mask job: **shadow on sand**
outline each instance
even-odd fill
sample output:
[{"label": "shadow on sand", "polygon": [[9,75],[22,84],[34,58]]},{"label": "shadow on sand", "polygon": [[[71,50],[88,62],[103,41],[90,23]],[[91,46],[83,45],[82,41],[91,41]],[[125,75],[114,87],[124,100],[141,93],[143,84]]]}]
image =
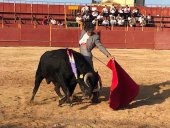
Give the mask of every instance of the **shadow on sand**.
[{"label": "shadow on sand", "polygon": [[[163,102],[169,97],[170,97],[170,82],[169,80],[164,82],[148,85],[140,85],[140,91],[138,95],[135,100],[126,107],[120,109],[129,109],[136,108],[140,106],[149,105],[159,104]],[[111,87],[103,87],[101,92],[100,97],[99,104],[100,102],[104,102],[109,100],[110,88]],[[79,109],[85,109],[92,105],[97,105],[98,103],[97,104],[93,104],[88,101],[84,101],[82,96],[77,96],[78,100],[77,98],[75,102],[73,102],[73,105],[76,105],[85,103],[89,103],[89,104],[82,107]],[[44,102],[39,104],[45,104],[49,102],[54,101],[54,97],[52,97],[50,101],[45,101],[48,99],[44,99],[43,101]]]},{"label": "shadow on sand", "polygon": [[[134,101],[125,108],[125,109],[129,108],[127,109],[135,108],[140,106],[149,105],[159,104],[163,102],[169,97],[170,97],[170,82],[169,80],[164,82],[148,85],[140,85],[140,91],[138,95]],[[109,99],[110,88],[108,87],[103,87],[103,89],[101,95],[101,102],[104,101],[108,101]]]},{"label": "shadow on sand", "polygon": [[140,87],[140,91],[138,96],[137,96],[135,101],[130,105],[129,104],[129,108],[135,108],[140,106],[149,105],[159,104],[164,102],[169,96],[170,98],[170,81],[167,81],[163,82],[150,85],[141,85]]}]

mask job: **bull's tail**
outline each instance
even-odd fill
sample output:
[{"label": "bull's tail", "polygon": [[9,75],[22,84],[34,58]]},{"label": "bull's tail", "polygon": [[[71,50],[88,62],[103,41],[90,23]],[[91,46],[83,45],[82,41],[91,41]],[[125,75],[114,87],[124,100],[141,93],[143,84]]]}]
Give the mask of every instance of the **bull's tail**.
[{"label": "bull's tail", "polygon": [[33,101],[35,96],[37,92],[41,82],[42,82],[43,78],[41,68],[41,64],[40,61],[36,72],[35,79],[35,85],[33,91],[32,96],[30,101]]}]

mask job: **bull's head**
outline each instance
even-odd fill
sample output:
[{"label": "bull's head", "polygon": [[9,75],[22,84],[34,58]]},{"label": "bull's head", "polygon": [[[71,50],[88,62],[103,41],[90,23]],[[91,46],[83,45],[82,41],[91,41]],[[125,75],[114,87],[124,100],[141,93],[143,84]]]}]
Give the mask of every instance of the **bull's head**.
[{"label": "bull's head", "polygon": [[92,102],[96,102],[94,103],[98,102],[99,94],[99,92],[102,86],[100,76],[99,77],[98,72],[94,72],[96,73],[86,73],[84,76],[83,82],[80,83],[80,87],[83,92],[84,92],[85,96],[89,96],[90,98],[92,95]]}]

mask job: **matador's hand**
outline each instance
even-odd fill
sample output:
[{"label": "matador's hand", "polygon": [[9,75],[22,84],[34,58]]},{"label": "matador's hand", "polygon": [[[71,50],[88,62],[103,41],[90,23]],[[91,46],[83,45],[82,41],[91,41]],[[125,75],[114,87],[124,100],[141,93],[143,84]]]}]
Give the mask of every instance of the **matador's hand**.
[{"label": "matador's hand", "polygon": [[109,58],[110,61],[110,59],[115,60],[115,56],[114,58],[111,54],[108,58]]}]

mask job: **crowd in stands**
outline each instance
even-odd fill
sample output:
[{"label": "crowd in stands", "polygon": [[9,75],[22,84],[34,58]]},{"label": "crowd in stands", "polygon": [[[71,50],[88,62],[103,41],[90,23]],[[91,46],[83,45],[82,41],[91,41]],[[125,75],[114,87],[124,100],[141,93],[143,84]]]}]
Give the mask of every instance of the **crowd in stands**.
[{"label": "crowd in stands", "polygon": [[[127,4],[125,7],[121,7],[113,5],[109,6],[105,5],[100,11],[95,7],[85,5],[85,6],[82,7],[80,11],[76,12],[76,17],[74,17],[74,23],[75,21],[78,25],[79,26],[83,25],[86,22],[91,22],[95,25],[102,26],[128,26],[132,27],[139,26],[147,26],[153,19],[151,15],[150,14],[146,16],[145,15],[140,13],[139,9],[137,7],[133,7],[132,10]],[[55,25],[62,26],[66,23],[63,22],[66,20],[62,19],[57,19],[50,15],[46,16],[43,16],[43,17],[40,22],[37,20],[36,16],[31,18],[35,24],[49,25],[50,24]],[[15,20],[16,20],[20,18],[16,18]]]},{"label": "crowd in stands", "polygon": [[[104,26],[128,26],[132,27],[139,26],[147,26],[148,23],[152,21],[152,17],[150,14],[146,16],[145,15],[140,13],[139,9],[136,7],[135,6],[132,10],[127,4],[125,7],[117,7],[114,5],[109,6],[105,5],[102,9],[100,13],[97,7],[91,7],[86,5],[80,9],[82,10],[76,14],[76,16],[75,20],[78,24],[79,26],[84,24],[86,22],[91,22],[95,25]],[[42,24],[44,25],[48,25],[50,24],[55,25],[62,26],[64,25],[64,21],[55,19],[51,16],[44,16],[43,20],[42,18]]]},{"label": "crowd in stands", "polygon": [[148,24],[152,19],[151,15],[146,16],[140,13],[138,8],[136,7],[135,7],[131,10],[129,6],[127,4],[125,7],[121,7],[117,8],[115,5],[111,5],[110,7],[106,5],[103,7],[101,12],[98,11],[97,7],[90,8],[89,6],[85,5],[85,6],[81,8],[81,12],[79,13],[77,13],[76,21],[78,24],[82,24],[86,22],[91,22],[96,25],[98,23],[99,26],[127,26],[127,25],[131,27],[140,26],[147,26],[147,22]]},{"label": "crowd in stands", "polygon": [[51,24],[54,25],[63,26],[64,25],[63,21],[54,19],[52,16],[46,17],[48,16],[44,16],[43,20],[42,18],[42,23],[43,25],[47,25]]}]

